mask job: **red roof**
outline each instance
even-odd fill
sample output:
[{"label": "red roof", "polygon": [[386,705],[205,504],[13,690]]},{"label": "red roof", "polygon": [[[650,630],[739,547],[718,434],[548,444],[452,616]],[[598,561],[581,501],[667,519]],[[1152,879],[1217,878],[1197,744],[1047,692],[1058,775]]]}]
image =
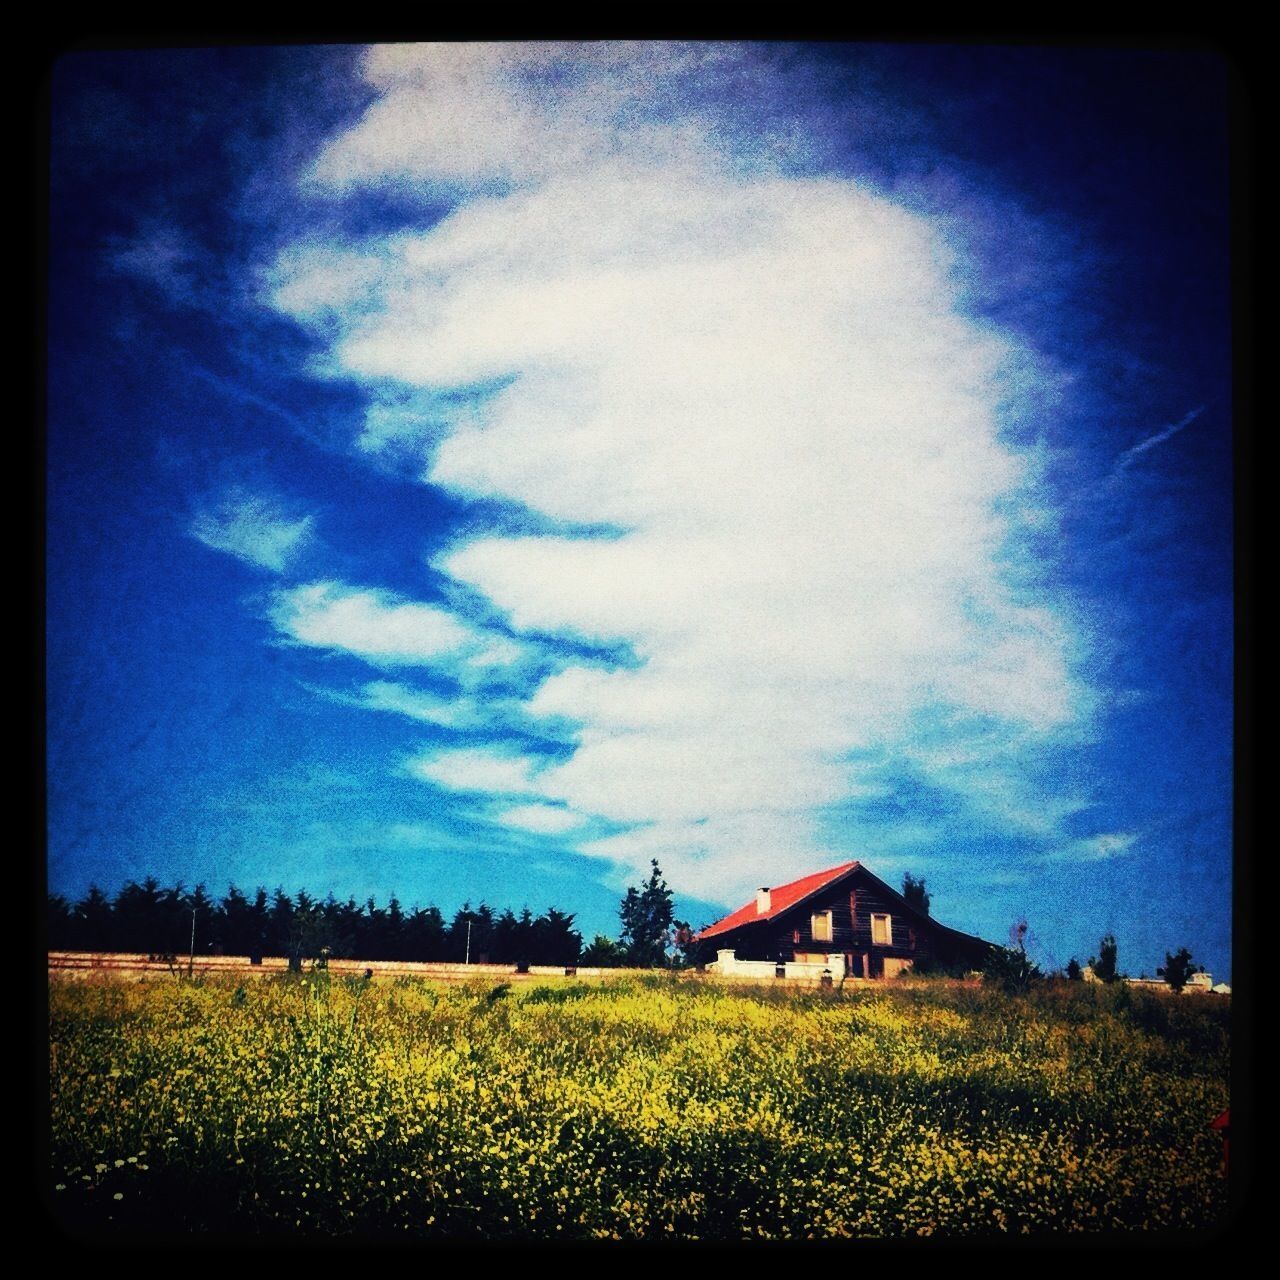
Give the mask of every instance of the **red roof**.
[{"label": "red roof", "polygon": [[743,925],[771,919],[850,871],[859,865],[857,861],[851,861],[821,872],[814,873],[785,885],[770,888],[770,909],[762,913],[758,911],[755,899],[700,932],[698,938],[705,939],[727,933]]}]

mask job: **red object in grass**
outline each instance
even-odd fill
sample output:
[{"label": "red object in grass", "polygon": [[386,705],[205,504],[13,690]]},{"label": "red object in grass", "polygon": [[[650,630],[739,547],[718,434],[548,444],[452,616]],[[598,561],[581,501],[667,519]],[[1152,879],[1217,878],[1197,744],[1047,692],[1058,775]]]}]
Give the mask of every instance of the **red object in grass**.
[{"label": "red object in grass", "polygon": [[1210,1127],[1220,1134],[1223,1145],[1223,1173],[1225,1177],[1228,1172],[1229,1146],[1230,1118],[1230,1112],[1228,1108],[1210,1123]]}]

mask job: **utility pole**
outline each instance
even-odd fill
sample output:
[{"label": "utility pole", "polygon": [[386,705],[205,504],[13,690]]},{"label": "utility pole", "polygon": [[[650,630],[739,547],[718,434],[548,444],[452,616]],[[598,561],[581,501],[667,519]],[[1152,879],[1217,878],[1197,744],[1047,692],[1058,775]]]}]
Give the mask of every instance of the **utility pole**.
[{"label": "utility pole", "polygon": [[465,958],[464,964],[469,965],[471,938],[472,921],[468,918],[467,925],[467,934]]},{"label": "utility pole", "polygon": [[190,945],[188,977],[190,981],[193,975],[194,957],[194,947],[196,916],[196,909],[193,904],[192,911],[192,921]]}]

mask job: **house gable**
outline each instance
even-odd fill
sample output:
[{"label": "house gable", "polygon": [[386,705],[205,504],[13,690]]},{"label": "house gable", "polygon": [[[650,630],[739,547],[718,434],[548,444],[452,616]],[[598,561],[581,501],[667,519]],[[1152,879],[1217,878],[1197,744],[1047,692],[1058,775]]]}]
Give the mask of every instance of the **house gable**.
[{"label": "house gable", "polygon": [[857,861],[818,873],[770,891],[769,910],[761,912],[753,901],[701,932],[699,937],[721,948],[735,950],[739,959],[788,961],[843,952],[850,971],[873,977],[906,961],[917,963],[932,961],[948,966],[980,964],[990,946],[984,940],[952,930],[923,913]]}]

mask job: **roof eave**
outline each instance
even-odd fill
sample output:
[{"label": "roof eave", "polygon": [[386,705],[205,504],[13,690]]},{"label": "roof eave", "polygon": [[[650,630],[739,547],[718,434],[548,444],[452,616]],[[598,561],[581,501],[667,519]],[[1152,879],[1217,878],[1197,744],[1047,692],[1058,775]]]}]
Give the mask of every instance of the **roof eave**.
[{"label": "roof eave", "polygon": [[842,871],[809,891],[786,906],[762,916],[747,919],[737,924],[711,935],[701,933],[697,935],[698,939],[704,940],[710,937],[722,937],[754,925],[771,923],[781,918],[794,909],[799,907],[815,895],[830,889],[861,868],[863,864],[855,860]]}]

